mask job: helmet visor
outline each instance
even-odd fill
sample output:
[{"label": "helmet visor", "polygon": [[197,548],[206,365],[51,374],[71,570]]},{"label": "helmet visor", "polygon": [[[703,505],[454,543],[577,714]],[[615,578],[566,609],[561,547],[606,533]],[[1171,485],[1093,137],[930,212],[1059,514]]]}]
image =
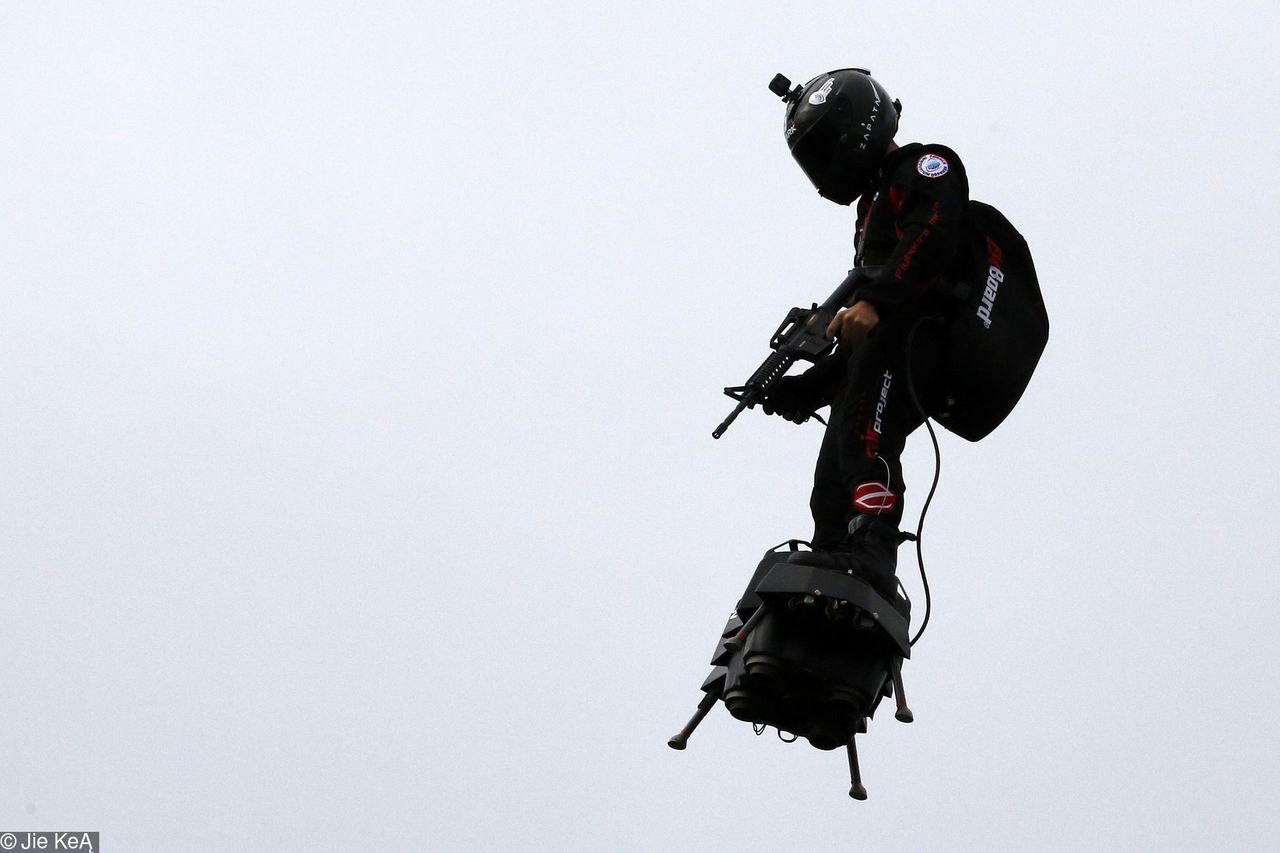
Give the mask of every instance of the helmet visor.
[{"label": "helmet visor", "polygon": [[815,123],[793,144],[792,153],[802,170],[823,196],[839,204],[850,204],[861,194],[871,176],[864,173],[864,159],[851,150],[847,134],[826,116]]}]

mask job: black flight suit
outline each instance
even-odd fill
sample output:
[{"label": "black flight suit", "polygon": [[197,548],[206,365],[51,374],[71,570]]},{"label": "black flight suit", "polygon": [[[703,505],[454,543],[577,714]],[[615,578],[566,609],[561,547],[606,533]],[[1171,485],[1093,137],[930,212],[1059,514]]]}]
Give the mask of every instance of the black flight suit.
[{"label": "black flight suit", "polygon": [[[873,303],[881,320],[864,344],[850,351],[842,346],[815,369],[826,375],[833,407],[817,461],[810,505],[815,524],[813,544],[818,550],[839,550],[851,530],[865,523],[895,536],[903,513],[904,486],[900,458],[908,435],[922,422],[907,385],[907,342],[911,329],[919,318],[945,315],[952,301],[946,284],[963,270],[965,212],[968,199],[968,184],[963,165],[955,153],[945,146],[910,144],[888,154],[873,188],[858,200],[855,267],[880,268],[853,299]],[[926,411],[935,410],[940,401],[942,326],[926,321],[914,335],[911,356],[911,382]]]}]

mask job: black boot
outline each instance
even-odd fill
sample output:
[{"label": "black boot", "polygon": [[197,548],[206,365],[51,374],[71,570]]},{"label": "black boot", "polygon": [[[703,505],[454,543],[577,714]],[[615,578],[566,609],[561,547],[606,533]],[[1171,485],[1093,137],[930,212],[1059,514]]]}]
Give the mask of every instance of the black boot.
[{"label": "black boot", "polygon": [[864,580],[883,597],[901,611],[905,612],[906,601],[899,596],[896,574],[897,549],[900,542],[899,532],[894,524],[872,515],[858,513],[853,515],[848,527],[848,533],[838,545],[829,551],[796,552],[789,561],[844,572]]}]

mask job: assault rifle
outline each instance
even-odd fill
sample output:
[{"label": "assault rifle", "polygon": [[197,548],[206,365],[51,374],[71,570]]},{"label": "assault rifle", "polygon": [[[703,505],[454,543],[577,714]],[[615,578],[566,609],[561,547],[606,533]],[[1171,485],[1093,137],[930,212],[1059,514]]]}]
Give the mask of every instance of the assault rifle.
[{"label": "assault rifle", "polygon": [[742,411],[763,401],[774,384],[783,376],[797,360],[816,362],[831,351],[835,344],[825,336],[826,329],[836,314],[850,302],[857,287],[866,282],[873,270],[868,267],[851,270],[847,277],[821,305],[815,303],[808,309],[793,306],[770,340],[770,346],[773,351],[742,386],[724,387],[724,394],[738,401],[738,405],[712,433],[713,438],[718,439]]}]

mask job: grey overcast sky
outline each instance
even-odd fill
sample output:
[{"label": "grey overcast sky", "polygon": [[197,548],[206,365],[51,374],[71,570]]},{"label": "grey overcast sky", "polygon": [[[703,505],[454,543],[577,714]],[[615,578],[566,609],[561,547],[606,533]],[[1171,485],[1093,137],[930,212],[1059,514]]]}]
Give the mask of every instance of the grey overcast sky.
[{"label": "grey overcast sky", "polygon": [[[891,3],[9,3],[0,18],[0,829],[90,829],[113,851],[424,850],[875,850],[1014,851],[1275,849],[1280,770],[1277,597],[1277,211],[1280,165],[1274,2]],[[917,723],[875,719],[861,749],[870,801],[849,801],[843,756],[755,736],[718,707],[682,754],[664,744],[690,713],[718,630],[764,549],[809,531],[806,496],[820,432],[748,412],[719,443],[708,435],[731,406],[719,388],[745,379],[787,307],[825,297],[851,263],[852,212],[820,200],[786,153],[772,74],[799,79],[847,65],[867,67],[905,107],[899,140],[946,142],[966,161],[974,196],[1003,208],[1032,245],[1054,326],[1049,347],[1022,405],[992,437],[974,446],[944,433],[942,484],[926,529],[934,619],[904,672]],[[923,432],[906,454],[912,520],[932,472]]]}]

